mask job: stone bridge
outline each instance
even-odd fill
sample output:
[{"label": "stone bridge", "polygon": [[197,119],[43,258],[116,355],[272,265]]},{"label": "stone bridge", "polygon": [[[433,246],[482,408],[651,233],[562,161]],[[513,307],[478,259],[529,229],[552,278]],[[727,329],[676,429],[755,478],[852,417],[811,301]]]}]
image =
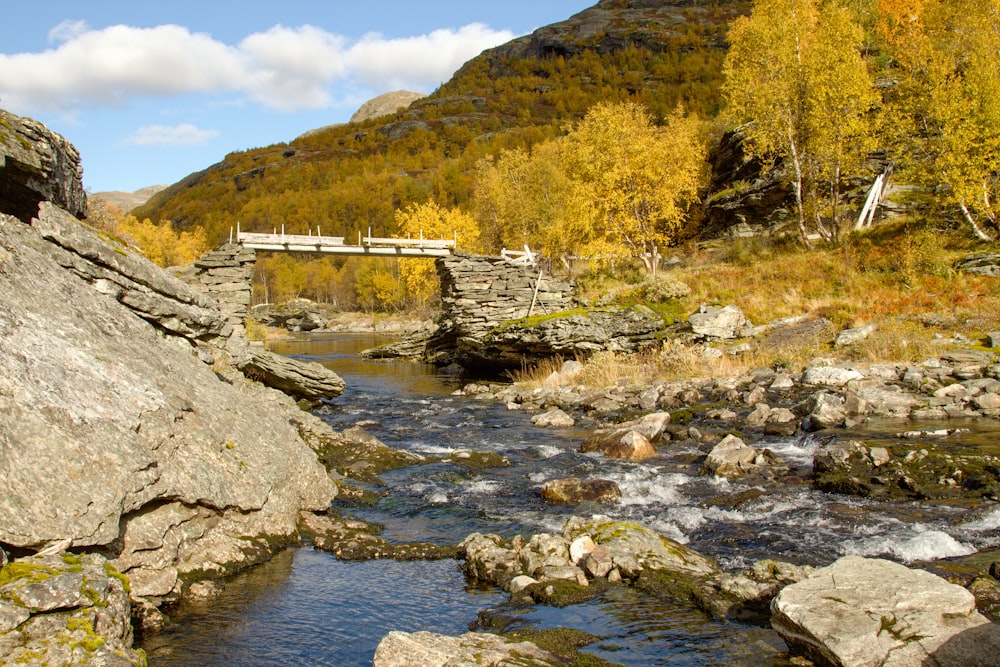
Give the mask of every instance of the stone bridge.
[{"label": "stone bridge", "polygon": [[[441,283],[442,312],[438,321],[438,328],[428,346],[429,356],[433,357],[454,349],[460,339],[478,339],[502,323],[534,315],[550,314],[573,307],[575,289],[573,283],[548,276],[531,267],[515,265],[503,257],[487,257],[461,253],[453,253],[435,260]],[[224,245],[206,254],[195,264],[193,274],[187,278],[217,299],[229,324],[237,331],[243,331],[251,299],[251,284],[256,258],[256,250],[235,243]]]}]

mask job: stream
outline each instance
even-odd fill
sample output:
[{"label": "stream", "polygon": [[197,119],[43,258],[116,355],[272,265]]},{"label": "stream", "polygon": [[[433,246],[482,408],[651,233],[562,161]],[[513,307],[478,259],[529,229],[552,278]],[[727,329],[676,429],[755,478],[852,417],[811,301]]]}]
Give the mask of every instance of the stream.
[{"label": "stream", "polygon": [[[511,462],[509,467],[473,471],[444,463],[410,467],[382,474],[389,495],[375,507],[342,511],[382,525],[386,540],[456,543],[472,532],[497,533],[507,537],[559,531],[567,516],[599,513],[645,525],[718,560],[726,570],[737,570],[765,557],[820,566],[848,554],[884,557],[905,563],[964,555],[1000,546],[1000,508],[968,509],[933,503],[887,503],[814,491],[807,479],[817,442],[810,438],[769,439],[767,446],[793,466],[791,480],[764,488],[742,481],[699,476],[693,461],[705,452],[680,446],[661,447],[664,456],[640,464],[578,452],[590,429],[543,430],[532,425],[528,414],[456,394],[463,381],[427,365],[402,361],[368,361],[357,353],[390,340],[377,335],[317,334],[271,344],[275,352],[323,363],[345,378],[347,391],[315,412],[337,431],[360,424],[388,446],[425,455],[443,455],[458,449],[498,452]],[[786,646],[771,629],[716,621],[700,611],[627,589],[613,589],[597,600],[560,609],[538,606],[527,609],[508,607],[504,591],[469,586],[455,561],[343,563],[330,554],[305,547],[283,552],[269,562],[228,581],[222,595],[206,605],[185,604],[173,615],[174,626],[142,642],[151,666],[196,665],[328,665],[340,667],[370,665],[379,639],[392,630],[462,634],[484,610],[511,620],[513,627],[581,629],[603,638],[583,650],[623,665],[771,665]],[[551,507],[542,502],[537,491],[545,481],[569,476],[614,479],[624,494],[620,506]]]}]

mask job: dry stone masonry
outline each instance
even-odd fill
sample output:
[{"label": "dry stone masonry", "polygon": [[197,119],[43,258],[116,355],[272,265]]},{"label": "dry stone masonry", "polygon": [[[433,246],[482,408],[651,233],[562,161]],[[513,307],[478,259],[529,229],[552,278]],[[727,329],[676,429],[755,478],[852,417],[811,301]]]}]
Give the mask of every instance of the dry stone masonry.
[{"label": "dry stone masonry", "polygon": [[456,253],[450,257],[437,260],[437,267],[442,289],[442,313],[438,322],[438,330],[427,347],[430,355],[455,349],[457,342],[463,338],[480,339],[488,332],[503,323],[538,314],[549,314],[568,309],[573,305],[574,288],[573,283],[542,274],[531,268],[513,265],[501,257],[485,257]]},{"label": "dry stone masonry", "polygon": [[251,285],[257,253],[238,244],[225,244],[214,250],[203,255],[194,265],[195,271],[191,281],[212,297],[218,301],[222,316],[232,330],[229,347],[231,353],[237,354],[240,350],[232,348],[241,346],[241,342],[245,339],[245,323],[251,299]]}]

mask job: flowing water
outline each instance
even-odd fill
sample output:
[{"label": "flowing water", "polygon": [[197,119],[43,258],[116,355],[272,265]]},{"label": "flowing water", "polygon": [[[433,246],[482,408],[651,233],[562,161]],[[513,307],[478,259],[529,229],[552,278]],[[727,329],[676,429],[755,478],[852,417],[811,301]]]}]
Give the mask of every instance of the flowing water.
[{"label": "flowing water", "polygon": [[[420,363],[361,360],[356,353],[386,341],[374,335],[314,335],[273,345],[276,352],[323,363],[346,379],[348,391],[316,412],[337,430],[360,424],[389,446],[427,455],[443,455],[458,449],[498,452],[511,461],[509,467],[474,471],[448,464],[415,466],[382,475],[390,493],[377,507],[350,511],[383,526],[385,539],[452,544],[474,531],[512,535],[559,531],[568,515],[601,513],[646,525],[719,560],[726,569],[738,569],[764,557],[822,566],[845,554],[886,557],[903,562],[958,556],[1000,546],[1000,508],[969,510],[938,504],[879,502],[817,492],[805,481],[817,443],[808,438],[776,439],[766,445],[797,468],[791,482],[769,487],[699,476],[692,462],[704,452],[675,445],[660,448],[667,456],[647,463],[627,463],[577,451],[588,431],[539,429],[530,424],[530,415],[456,394],[462,381]],[[528,609],[505,608],[503,591],[469,588],[454,561],[406,563],[386,561],[342,563],[329,554],[301,547],[230,581],[221,597],[206,607],[188,605],[179,610],[173,628],[144,641],[152,665],[370,665],[378,640],[391,629],[461,634],[486,608],[509,618],[517,628],[572,627],[605,638],[585,650],[625,665],[770,665],[785,645],[770,629],[714,621],[701,612],[621,588],[591,602],[562,609],[540,606]],[[570,476],[616,480],[624,495],[619,506],[550,507],[543,504],[537,491],[545,481]]]}]

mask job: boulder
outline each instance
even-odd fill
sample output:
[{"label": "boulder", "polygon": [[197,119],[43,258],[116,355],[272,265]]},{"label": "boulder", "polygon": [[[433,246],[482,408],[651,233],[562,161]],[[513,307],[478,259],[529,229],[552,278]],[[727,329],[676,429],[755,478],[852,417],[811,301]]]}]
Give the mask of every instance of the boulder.
[{"label": "boulder", "polygon": [[637,524],[612,520],[608,517],[596,516],[589,519],[573,517],[566,522],[562,535],[572,541],[583,535],[589,535],[598,548],[603,547],[623,577],[634,579],[644,570],[657,570],[698,577],[718,573],[720,569],[714,560],[651,530]]},{"label": "boulder", "polygon": [[641,433],[634,431],[630,431],[620,437],[617,443],[611,445],[604,450],[605,457],[631,461],[643,461],[655,457],[657,453],[647,438]]},{"label": "boulder", "polygon": [[[871,447],[864,443],[852,440],[839,440],[828,443],[815,452],[813,461],[815,486],[825,491],[870,497],[902,499],[969,499],[1000,497],[1000,457],[976,447],[957,445],[953,443],[931,444],[933,433],[915,431],[911,440],[890,445]],[[901,432],[900,437],[906,439],[912,436]]]},{"label": "boulder", "polygon": [[817,570],[808,578],[784,588],[773,601],[771,624],[794,652],[802,654],[822,665],[845,667],[909,667],[915,665],[960,665],[967,667],[994,665],[1000,652],[1000,627],[977,612],[973,595],[965,589],[928,572],[911,569],[887,560],[845,556],[828,567]]},{"label": "boulder", "polygon": [[783,466],[781,459],[768,449],[757,449],[749,447],[739,437],[728,435],[718,443],[708,455],[703,465],[703,472],[721,477],[735,477],[755,473],[760,474]]},{"label": "boulder", "polygon": [[343,380],[333,371],[316,362],[305,362],[271,352],[263,348],[251,346],[248,350],[246,357],[238,362],[239,370],[252,379],[256,379],[270,387],[278,389],[296,398],[312,402],[318,402],[341,395],[346,386]]},{"label": "boulder", "polygon": [[[656,332],[663,327],[662,319],[648,308],[638,306],[625,311],[593,311],[546,318],[537,322],[530,320],[516,320],[494,327],[479,335],[460,337],[456,343],[456,354],[459,362],[468,367],[486,367],[494,370],[516,368],[554,357],[567,357],[588,356],[598,351],[631,352],[656,344]],[[512,314],[510,320],[519,316]]]},{"label": "boulder", "polygon": [[547,503],[565,505],[575,505],[587,501],[615,504],[621,500],[621,491],[614,481],[599,479],[583,480],[575,477],[549,481],[544,484],[541,491],[542,497]]},{"label": "boulder", "polygon": [[534,416],[530,419],[535,426],[550,428],[567,428],[575,425],[575,420],[559,408],[553,408],[545,412]]},{"label": "boulder", "polygon": [[805,369],[802,376],[801,383],[807,385],[815,385],[833,387],[841,387],[853,380],[857,380],[864,377],[860,372],[854,369],[834,366],[814,366]]},{"label": "boulder", "polygon": [[467,577],[477,581],[491,583],[506,588],[514,578],[523,574],[518,558],[518,550],[499,535],[474,533],[466,537],[458,546],[459,556],[464,559],[464,571]]},{"label": "boulder", "polygon": [[821,391],[809,397],[804,405],[804,410],[807,414],[808,422],[810,430],[819,430],[843,425],[847,415],[844,399],[840,396],[826,391]]},{"label": "boulder", "polygon": [[693,314],[688,318],[694,332],[697,336],[714,339],[731,339],[748,336],[752,333],[753,326],[738,307],[731,305],[721,308],[702,305],[698,313]]},{"label": "boulder", "polygon": [[566,664],[564,660],[528,641],[516,642],[509,641],[498,635],[487,633],[469,633],[456,637],[424,632],[408,633],[393,630],[380,641],[373,660],[373,667],[457,667],[461,665],[480,665],[488,667],[530,663],[542,667]]}]

